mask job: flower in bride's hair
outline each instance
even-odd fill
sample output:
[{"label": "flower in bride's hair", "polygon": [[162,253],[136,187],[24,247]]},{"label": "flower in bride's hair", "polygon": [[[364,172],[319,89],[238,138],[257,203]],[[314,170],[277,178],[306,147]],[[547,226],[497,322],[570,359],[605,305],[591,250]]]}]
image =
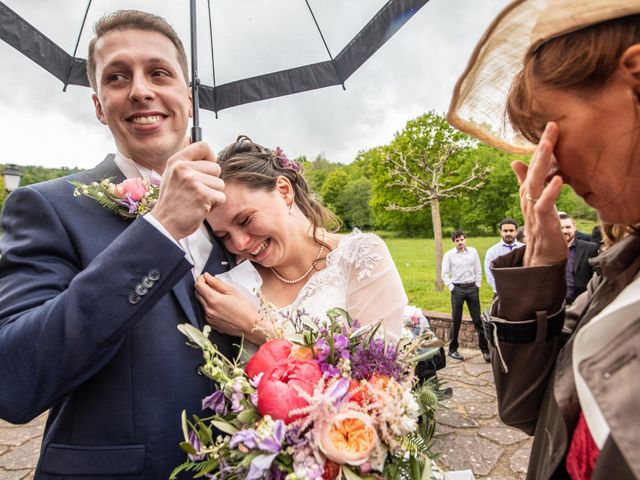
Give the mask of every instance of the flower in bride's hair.
[{"label": "flower in bride's hair", "polygon": [[282,168],[294,170],[294,171],[298,172],[302,170],[301,166],[298,162],[294,160],[290,160],[278,145],[273,151],[273,155],[277,158],[279,163]]}]

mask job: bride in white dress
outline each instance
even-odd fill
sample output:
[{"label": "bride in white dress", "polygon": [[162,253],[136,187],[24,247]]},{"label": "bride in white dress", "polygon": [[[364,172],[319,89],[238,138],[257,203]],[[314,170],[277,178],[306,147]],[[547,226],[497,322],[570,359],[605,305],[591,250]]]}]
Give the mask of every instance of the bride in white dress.
[{"label": "bride in white dress", "polygon": [[336,307],[343,308],[363,326],[382,320],[387,337],[399,338],[403,327],[403,309],[408,302],[400,277],[384,242],[374,234],[357,231],[344,235],[328,232],[325,228],[334,216],[319,204],[310,193],[299,164],[288,159],[279,148],[271,150],[254,143],[246,137],[242,136],[219,154],[218,161],[222,168],[221,178],[225,181],[226,202],[215,209],[207,219],[216,237],[220,238],[228,250],[244,261],[219,279],[206,274],[196,281],[197,296],[204,308],[207,320],[216,330],[233,335],[244,335],[251,343],[262,344],[273,332],[273,323],[258,312],[258,296],[270,303],[283,319],[301,310],[320,322],[327,319],[326,310]]}]

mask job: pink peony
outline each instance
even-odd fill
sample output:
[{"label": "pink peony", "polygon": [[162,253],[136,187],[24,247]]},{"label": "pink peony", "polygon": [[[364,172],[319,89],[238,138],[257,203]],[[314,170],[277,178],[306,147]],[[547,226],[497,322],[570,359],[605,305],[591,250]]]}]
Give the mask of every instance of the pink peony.
[{"label": "pink peony", "polygon": [[290,415],[291,411],[308,406],[308,402],[298,394],[294,386],[311,395],[316,385],[322,377],[322,372],[316,362],[307,360],[300,360],[291,358],[280,361],[268,371],[263,376],[258,387],[258,410],[262,416],[269,415],[274,419],[280,419],[289,424],[302,416],[300,415]]},{"label": "pink peony", "polygon": [[258,351],[249,361],[245,367],[245,372],[249,378],[253,378],[260,373],[264,373],[273,367],[276,363],[289,357],[292,349],[292,344],[285,340],[277,339],[273,339],[261,345]]},{"label": "pink peony", "polygon": [[136,202],[142,199],[147,191],[147,189],[142,178],[132,178],[124,181],[116,186],[115,192],[118,197],[123,198],[128,194],[130,199]]}]

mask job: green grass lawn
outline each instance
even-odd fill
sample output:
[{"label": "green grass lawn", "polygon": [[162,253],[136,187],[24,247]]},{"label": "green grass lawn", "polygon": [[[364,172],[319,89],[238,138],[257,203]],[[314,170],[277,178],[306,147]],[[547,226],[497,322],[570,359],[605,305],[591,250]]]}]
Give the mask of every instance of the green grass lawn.
[{"label": "green grass lawn", "polygon": [[[435,291],[435,261],[434,240],[421,238],[392,238],[386,237],[385,241],[400,273],[410,303],[427,310],[450,312],[451,308],[449,291],[446,287],[441,291]],[[480,256],[481,265],[483,269],[484,256],[489,247],[498,241],[500,237],[469,237],[467,245],[476,248]],[[481,297],[481,305],[483,309],[489,306],[493,297],[492,289],[487,283],[483,272],[483,276],[480,293]],[[454,246],[449,237],[443,240],[443,248],[445,252]],[[463,314],[468,314],[466,306]]]}]

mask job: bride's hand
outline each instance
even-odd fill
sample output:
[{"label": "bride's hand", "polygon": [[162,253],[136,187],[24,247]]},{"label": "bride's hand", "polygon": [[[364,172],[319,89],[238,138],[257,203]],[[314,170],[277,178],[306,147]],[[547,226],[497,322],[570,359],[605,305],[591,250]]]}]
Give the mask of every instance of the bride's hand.
[{"label": "bride's hand", "polygon": [[217,331],[227,334],[237,336],[243,334],[249,338],[253,337],[252,332],[253,327],[259,319],[259,314],[250,302],[229,285],[207,273],[205,273],[197,279],[195,284],[196,296],[204,309],[207,322]]},{"label": "bride's hand", "polygon": [[[549,122],[533,155],[529,166],[519,161],[513,162],[512,167],[517,176],[520,187],[520,202],[525,225],[527,242],[523,266],[550,265],[560,263],[566,259],[568,250],[566,242],[561,232],[560,223],[555,205],[563,184],[562,178],[555,174],[553,151],[558,138],[558,126],[553,122]],[[551,172],[552,178],[548,178]]]}]

